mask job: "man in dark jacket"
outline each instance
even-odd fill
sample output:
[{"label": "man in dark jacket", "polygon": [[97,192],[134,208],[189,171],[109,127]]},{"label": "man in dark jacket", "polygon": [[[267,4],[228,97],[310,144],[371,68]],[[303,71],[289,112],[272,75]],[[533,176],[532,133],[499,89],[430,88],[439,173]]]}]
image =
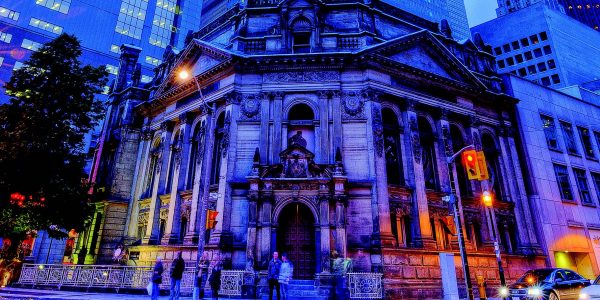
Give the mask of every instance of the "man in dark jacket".
[{"label": "man in dark jacket", "polygon": [[170,291],[170,300],[179,300],[180,294],[180,286],[183,273],[185,268],[185,264],[182,258],[182,253],[178,252],[176,259],[172,263],[170,276],[171,280]]},{"label": "man in dark jacket", "polygon": [[160,292],[160,288],[159,286],[162,282],[162,274],[164,270],[161,258],[157,257],[156,263],[153,270],[152,279],[152,290],[151,299],[154,300],[158,300]]},{"label": "man in dark jacket", "polygon": [[269,295],[269,300],[273,300],[273,289],[276,289],[277,300],[280,300],[280,288],[278,280],[281,266],[282,262],[279,258],[278,252],[273,252],[273,259],[269,262],[268,269],[268,273]]}]

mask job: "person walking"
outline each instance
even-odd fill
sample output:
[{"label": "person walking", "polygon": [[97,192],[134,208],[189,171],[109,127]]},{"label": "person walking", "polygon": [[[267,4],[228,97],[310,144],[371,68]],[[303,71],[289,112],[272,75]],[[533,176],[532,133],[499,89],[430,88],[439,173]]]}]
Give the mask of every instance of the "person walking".
[{"label": "person walking", "polygon": [[180,288],[182,276],[185,268],[185,263],[182,257],[182,253],[178,252],[176,259],[172,262],[170,276],[171,280],[170,291],[170,300],[179,300],[180,294]]},{"label": "person walking", "polygon": [[294,268],[292,263],[288,258],[286,253],[285,253],[283,254],[282,255],[282,261],[280,269],[279,278],[278,282],[279,281],[281,292],[282,295],[284,300],[288,300],[288,291],[289,283],[293,276],[293,268]]},{"label": "person walking", "polygon": [[211,287],[212,295],[212,299],[218,299],[218,293],[220,289],[221,283],[221,272],[222,266],[220,262],[217,262],[214,266],[210,276],[209,279],[209,283]]},{"label": "person walking", "polygon": [[152,288],[151,299],[154,300],[158,300],[160,293],[160,288],[159,286],[162,282],[162,274],[164,270],[161,257],[157,257],[155,265],[153,270],[153,274],[151,279],[152,281]]},{"label": "person walking", "polygon": [[269,262],[268,269],[268,273],[269,295],[269,300],[273,300],[273,290],[276,289],[277,300],[281,300],[280,291],[279,281],[279,276],[282,262],[279,258],[278,252],[273,252],[273,259]]}]

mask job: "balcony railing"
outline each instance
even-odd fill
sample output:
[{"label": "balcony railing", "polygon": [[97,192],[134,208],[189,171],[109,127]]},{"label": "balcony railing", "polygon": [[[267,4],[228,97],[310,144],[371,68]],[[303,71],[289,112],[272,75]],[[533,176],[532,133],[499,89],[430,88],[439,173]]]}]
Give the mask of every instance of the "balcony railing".
[{"label": "balcony railing", "polygon": [[[36,286],[51,286],[60,288],[64,286],[72,287],[91,288],[124,289],[145,289],[151,279],[152,275],[153,267],[149,266],[123,266],[101,265],[56,265],[24,264],[21,273],[18,284]],[[244,275],[244,271],[232,270],[223,270],[221,273],[221,288],[218,294],[227,295],[241,295]],[[181,283],[181,292],[185,294],[192,292],[194,281],[194,267],[186,267],[184,271]],[[165,270],[160,288],[165,289],[170,289],[170,266],[165,264]]]},{"label": "balcony railing", "polygon": [[379,273],[347,273],[348,279],[348,284],[347,284],[349,291],[350,299],[383,299],[383,282],[382,280],[383,274]]}]

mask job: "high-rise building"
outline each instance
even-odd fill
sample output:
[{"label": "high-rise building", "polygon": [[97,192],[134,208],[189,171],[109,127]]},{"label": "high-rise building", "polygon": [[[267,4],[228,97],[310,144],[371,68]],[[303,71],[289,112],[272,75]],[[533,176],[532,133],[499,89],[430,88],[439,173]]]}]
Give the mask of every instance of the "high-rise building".
[{"label": "high-rise building", "polygon": [[[115,74],[118,68],[119,48],[122,44],[130,44],[142,48],[141,61],[143,80],[149,80],[153,68],[161,63],[163,54],[167,45],[182,46],[188,30],[198,30],[199,24],[201,1],[183,0],[136,0],[104,1],[100,2],[75,0],[22,0],[20,1],[0,1],[0,85],[9,80],[13,69],[20,67],[33,50],[64,32],[76,35],[82,41],[83,51],[82,59],[84,63],[95,65],[105,65],[111,74]],[[5,102],[7,98],[2,88],[0,92],[0,103]]]},{"label": "high-rise building", "polygon": [[538,3],[479,25],[472,28],[472,33],[480,33],[484,40],[493,47],[499,71],[503,73],[510,73],[552,88],[561,88],[572,85],[577,85],[597,79],[600,75],[600,33],[542,3]]},{"label": "high-rise building", "polygon": [[600,22],[600,3],[597,1],[571,0],[498,0],[497,16],[502,16],[516,11],[537,3],[543,2],[551,8],[562,12],[596,30],[599,30]]}]

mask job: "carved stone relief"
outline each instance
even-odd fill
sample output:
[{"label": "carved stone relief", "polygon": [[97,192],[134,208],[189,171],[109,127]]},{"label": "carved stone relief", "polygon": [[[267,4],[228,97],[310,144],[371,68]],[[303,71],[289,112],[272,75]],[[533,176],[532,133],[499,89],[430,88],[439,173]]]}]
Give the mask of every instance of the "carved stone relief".
[{"label": "carved stone relief", "polygon": [[255,121],[260,119],[260,114],[261,103],[263,99],[263,94],[251,94],[249,95],[243,95],[241,100],[240,111],[241,112],[240,116],[242,120],[251,120]]},{"label": "carved stone relief", "polygon": [[384,144],[383,131],[383,125],[381,111],[379,107],[373,107],[373,134],[375,150],[378,156],[381,157],[383,156]]},{"label": "carved stone relief", "polygon": [[364,119],[364,101],[359,93],[355,91],[347,91],[343,92],[342,101],[343,110],[342,111],[342,119]]}]

